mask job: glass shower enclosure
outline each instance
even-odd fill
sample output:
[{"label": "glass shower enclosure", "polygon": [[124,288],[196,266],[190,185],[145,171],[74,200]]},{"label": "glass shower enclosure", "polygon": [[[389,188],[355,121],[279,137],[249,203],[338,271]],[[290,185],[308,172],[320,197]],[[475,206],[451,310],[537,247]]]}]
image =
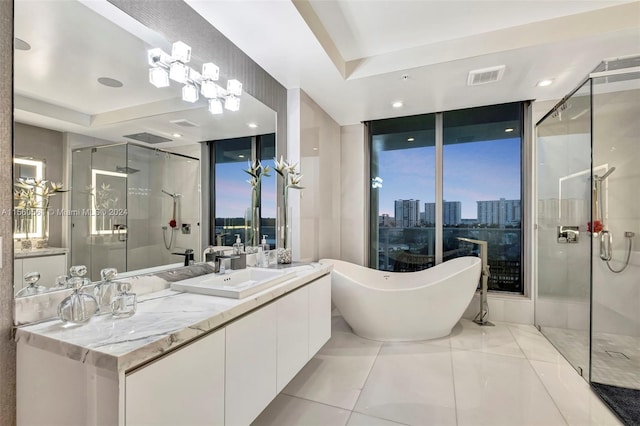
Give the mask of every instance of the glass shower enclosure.
[{"label": "glass shower enclosure", "polygon": [[537,289],[534,321],[541,331],[626,424],[640,424],[640,286],[640,151],[640,56],[603,61],[577,89],[565,98],[537,124]]},{"label": "glass shower enclosure", "polygon": [[76,265],[87,265],[92,282],[100,279],[100,270],[107,267],[114,267],[120,272],[130,271],[183,262],[185,257],[174,253],[184,253],[186,249],[194,249],[195,260],[199,261],[200,235],[200,170],[199,159],[128,143],[76,149],[72,152],[71,224],[71,264]]}]

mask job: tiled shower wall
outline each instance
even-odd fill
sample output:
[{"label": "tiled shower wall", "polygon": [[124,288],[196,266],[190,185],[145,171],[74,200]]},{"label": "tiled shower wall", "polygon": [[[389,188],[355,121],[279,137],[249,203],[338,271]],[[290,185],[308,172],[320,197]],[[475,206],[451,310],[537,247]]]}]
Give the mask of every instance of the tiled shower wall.
[{"label": "tiled shower wall", "polygon": [[[640,113],[640,79],[609,83],[596,78],[593,87],[593,111],[594,115],[593,128],[594,147],[593,156],[594,167],[605,165],[617,168],[606,180],[607,217],[606,224],[613,236],[613,267],[620,269],[626,256],[627,242],[624,236],[625,231],[634,232],[633,249],[629,267],[621,273],[615,274],[609,271],[605,263],[598,258],[598,244],[594,240],[593,275],[593,318],[592,323],[593,333],[610,333],[631,336],[640,336],[640,314],[638,310],[640,303],[640,198],[637,191],[640,186],[640,150],[639,146],[640,122],[637,118]],[[623,90],[612,90],[623,86]]]}]

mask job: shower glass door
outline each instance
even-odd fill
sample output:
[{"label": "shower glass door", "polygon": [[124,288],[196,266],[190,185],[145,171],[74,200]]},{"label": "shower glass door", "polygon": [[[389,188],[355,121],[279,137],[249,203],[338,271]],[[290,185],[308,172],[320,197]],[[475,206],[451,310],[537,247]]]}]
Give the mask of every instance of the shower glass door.
[{"label": "shower glass door", "polygon": [[71,265],[87,265],[90,277],[92,281],[100,280],[100,270],[110,266],[120,271],[127,271],[127,172],[127,146],[122,144],[93,148],[80,149],[73,152],[72,167],[72,197],[71,236],[72,242]]},{"label": "shower glass door", "polygon": [[[602,230],[599,236],[593,240],[593,284],[591,365],[591,381],[594,388],[627,424],[640,423],[640,289],[640,199],[638,191],[640,187],[640,74],[640,57],[603,63],[592,76],[593,134],[593,159],[594,181],[599,181],[598,207],[601,211]],[[629,69],[637,72],[620,72]]]},{"label": "shower glass door", "polygon": [[537,124],[537,269],[538,273],[535,321],[541,331],[585,379],[589,376],[590,278],[591,238],[588,228],[591,217],[591,171],[590,82],[587,82]]}]

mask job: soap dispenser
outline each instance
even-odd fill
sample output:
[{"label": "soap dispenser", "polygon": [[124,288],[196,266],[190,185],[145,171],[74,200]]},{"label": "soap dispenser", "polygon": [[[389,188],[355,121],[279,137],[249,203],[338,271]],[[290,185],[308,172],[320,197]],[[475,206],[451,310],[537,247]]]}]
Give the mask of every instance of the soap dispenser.
[{"label": "soap dispenser", "polygon": [[240,236],[239,234],[235,234],[236,238],[236,240],[234,244],[233,245],[233,253],[234,255],[238,255],[244,252],[244,246],[241,241]]},{"label": "soap dispenser", "polygon": [[31,272],[24,275],[24,282],[28,285],[16,293],[16,297],[28,296],[45,293],[49,290],[45,287],[37,284],[37,283],[40,278],[40,273],[36,272]]},{"label": "soap dispenser", "polygon": [[262,253],[261,262],[260,266],[265,267],[269,267],[269,253],[270,247],[266,240],[267,236],[268,235],[263,235],[263,237],[261,241],[260,248]]},{"label": "soap dispenser", "polygon": [[98,302],[92,295],[81,292],[82,287],[83,287],[91,282],[83,276],[87,273],[87,268],[83,265],[70,267],[70,273],[69,286],[73,289],[73,293],[65,298],[58,306],[58,317],[63,323],[70,324],[82,324],[87,322],[99,311]]}]

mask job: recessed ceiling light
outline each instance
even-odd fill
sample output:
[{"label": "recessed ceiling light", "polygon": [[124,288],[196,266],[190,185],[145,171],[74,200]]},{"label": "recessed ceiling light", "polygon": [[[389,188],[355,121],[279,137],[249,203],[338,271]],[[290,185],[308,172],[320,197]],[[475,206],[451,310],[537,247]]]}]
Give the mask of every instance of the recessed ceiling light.
[{"label": "recessed ceiling light", "polygon": [[515,130],[512,128],[505,128],[505,132],[512,132]]},{"label": "recessed ceiling light", "polygon": [[550,79],[546,79],[538,82],[537,85],[539,87],[545,87],[551,85],[553,82],[554,81]]},{"label": "recessed ceiling light", "polygon": [[415,139],[414,137],[410,137],[406,140],[409,142],[413,142]]},{"label": "recessed ceiling light", "polygon": [[31,45],[25,41],[19,38],[15,37],[14,40],[14,47],[16,50],[20,50],[27,51],[31,49]]},{"label": "recessed ceiling light", "polygon": [[393,108],[401,108],[403,106],[403,102],[401,101],[395,101],[397,102],[393,102],[392,105]]},{"label": "recessed ceiling light", "polygon": [[313,147],[313,148],[314,151],[318,151],[318,148],[317,147]]},{"label": "recessed ceiling light", "polygon": [[240,154],[239,153],[238,158],[244,158],[246,157],[242,154]]},{"label": "recessed ceiling light", "polygon": [[97,79],[98,83],[99,83],[105,86],[114,88],[118,88],[123,86],[123,84],[121,81],[107,77],[101,77]]},{"label": "recessed ceiling light", "polygon": [[179,138],[183,136],[182,134],[178,133],[173,133],[172,136],[176,138]]},{"label": "recessed ceiling light", "polygon": [[255,123],[248,123],[248,125],[247,123],[248,127],[252,128],[256,128],[259,126]]}]

